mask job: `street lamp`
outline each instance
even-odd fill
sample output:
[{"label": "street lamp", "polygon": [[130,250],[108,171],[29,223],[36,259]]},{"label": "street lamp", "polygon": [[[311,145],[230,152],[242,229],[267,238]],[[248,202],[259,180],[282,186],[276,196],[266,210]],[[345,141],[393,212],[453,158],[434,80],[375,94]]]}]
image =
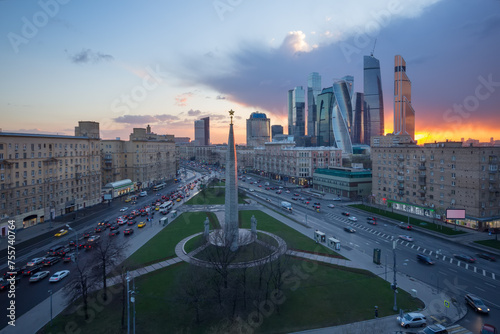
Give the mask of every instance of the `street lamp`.
[{"label": "street lamp", "polygon": [[53,317],[52,312],[52,290],[48,290],[48,292],[50,295],[50,322],[52,328],[52,321]]},{"label": "street lamp", "polygon": [[77,231],[73,229],[68,225],[70,224],[66,224],[66,226],[69,230],[74,232],[76,237],[76,256],[78,259],[78,249],[79,247],[78,236],[76,232]]}]

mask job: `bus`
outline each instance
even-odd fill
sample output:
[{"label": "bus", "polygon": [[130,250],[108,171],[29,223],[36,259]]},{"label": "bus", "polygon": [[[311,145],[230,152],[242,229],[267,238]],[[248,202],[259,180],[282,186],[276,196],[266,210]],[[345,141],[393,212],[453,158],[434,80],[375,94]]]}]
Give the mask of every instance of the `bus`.
[{"label": "bus", "polygon": [[153,190],[156,191],[163,189],[163,188],[167,186],[166,185],[165,183],[161,183],[163,184],[155,185],[153,188]]},{"label": "bus", "polygon": [[165,214],[167,214],[173,206],[173,202],[172,201],[168,201],[160,205],[159,209],[160,213]]}]

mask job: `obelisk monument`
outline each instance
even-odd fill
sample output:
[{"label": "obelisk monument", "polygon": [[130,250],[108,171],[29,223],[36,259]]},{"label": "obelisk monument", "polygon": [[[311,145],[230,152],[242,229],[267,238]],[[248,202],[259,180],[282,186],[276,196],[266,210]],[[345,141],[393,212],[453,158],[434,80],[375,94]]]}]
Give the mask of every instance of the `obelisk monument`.
[{"label": "obelisk monument", "polygon": [[229,113],[231,120],[229,132],[227,157],[226,160],[226,173],[225,196],[225,211],[224,234],[226,245],[229,245],[231,251],[236,251],[239,246],[239,235],[238,212],[238,206],[237,161],[236,151],[234,139],[233,124],[233,119],[234,111],[230,109]]}]

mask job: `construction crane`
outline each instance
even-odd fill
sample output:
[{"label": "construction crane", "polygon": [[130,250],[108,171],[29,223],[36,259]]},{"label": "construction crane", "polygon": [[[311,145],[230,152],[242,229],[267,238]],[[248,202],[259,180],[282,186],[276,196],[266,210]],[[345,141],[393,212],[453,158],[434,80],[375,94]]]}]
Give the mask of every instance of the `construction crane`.
[{"label": "construction crane", "polygon": [[373,56],[376,44],[377,39],[375,39],[373,48],[371,54],[372,58]]}]

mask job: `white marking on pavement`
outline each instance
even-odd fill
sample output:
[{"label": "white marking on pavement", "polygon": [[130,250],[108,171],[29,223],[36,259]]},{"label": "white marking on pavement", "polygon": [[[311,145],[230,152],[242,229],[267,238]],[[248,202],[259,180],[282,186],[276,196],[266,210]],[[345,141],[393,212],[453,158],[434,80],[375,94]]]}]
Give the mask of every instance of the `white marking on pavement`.
[{"label": "white marking on pavement", "polygon": [[493,274],[492,272],[492,278],[495,279],[496,279],[495,276],[494,272]]},{"label": "white marking on pavement", "polygon": [[496,288],[496,286],[492,284],[485,282],[483,283],[487,285],[488,285],[494,288]]},{"label": "white marking on pavement", "polygon": [[430,251],[429,256],[431,256],[433,252],[434,251]]},{"label": "white marking on pavement", "polygon": [[485,290],[476,286],[476,290],[477,289],[481,291],[485,292]]},{"label": "white marking on pavement", "polygon": [[417,251],[421,250],[420,249],[420,246],[418,246]]},{"label": "white marking on pavement", "polygon": [[483,268],[483,276],[486,276],[486,272]]},{"label": "white marking on pavement", "polygon": [[477,267],[474,267],[474,273],[477,273]]},{"label": "white marking on pavement", "polygon": [[469,264],[466,264],[465,267],[465,269],[468,269]]},{"label": "white marking on pavement", "polygon": [[415,247],[414,243],[411,248],[413,249]]}]

